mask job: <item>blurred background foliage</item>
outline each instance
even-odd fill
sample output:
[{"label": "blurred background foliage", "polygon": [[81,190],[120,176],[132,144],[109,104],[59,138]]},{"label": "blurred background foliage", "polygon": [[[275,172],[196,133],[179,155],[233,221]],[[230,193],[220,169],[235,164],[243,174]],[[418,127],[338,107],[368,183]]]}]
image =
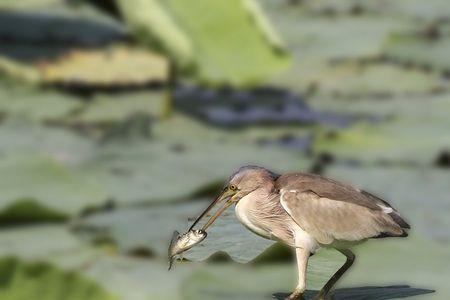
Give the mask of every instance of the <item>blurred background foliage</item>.
[{"label": "blurred background foliage", "polygon": [[[363,187],[389,200],[414,226],[409,239],[376,241],[358,247],[359,261],[341,285],[353,287],[336,291],[336,299],[390,299],[419,295],[417,299],[447,299],[450,295],[450,218],[450,6],[447,0],[387,0],[367,1],[345,0],[216,0],[167,1],[155,0],[0,0],[0,299],[28,300],[38,294],[40,299],[145,300],[154,299],[270,299],[273,292],[279,298],[293,287],[296,275],[290,251],[246,231],[235,219],[231,209],[212,228],[206,241],[186,254],[186,259],[167,273],[166,250],[173,229],[183,230],[208,202],[233,170],[244,164],[258,164],[279,172],[304,170],[323,174]],[[332,251],[321,251],[312,258],[309,269],[309,289],[318,289],[344,259]]]}]

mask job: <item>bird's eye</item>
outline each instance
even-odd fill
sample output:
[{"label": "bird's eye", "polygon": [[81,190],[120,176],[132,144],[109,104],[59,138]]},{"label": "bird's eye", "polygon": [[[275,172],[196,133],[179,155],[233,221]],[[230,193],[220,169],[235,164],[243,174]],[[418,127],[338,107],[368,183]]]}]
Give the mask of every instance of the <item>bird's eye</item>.
[{"label": "bird's eye", "polygon": [[233,185],[233,184],[229,186],[229,189],[235,191],[233,190],[237,190],[237,189],[236,185]]}]

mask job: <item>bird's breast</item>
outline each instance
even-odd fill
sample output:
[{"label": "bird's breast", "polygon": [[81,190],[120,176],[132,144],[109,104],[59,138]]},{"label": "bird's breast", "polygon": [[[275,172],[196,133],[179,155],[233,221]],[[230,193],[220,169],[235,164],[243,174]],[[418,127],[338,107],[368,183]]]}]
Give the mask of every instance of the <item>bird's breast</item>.
[{"label": "bird's breast", "polygon": [[256,234],[268,239],[271,239],[271,233],[262,226],[256,221],[258,219],[254,215],[255,207],[253,207],[254,203],[252,203],[252,198],[251,193],[241,199],[235,206],[235,213],[237,218],[243,225]]}]

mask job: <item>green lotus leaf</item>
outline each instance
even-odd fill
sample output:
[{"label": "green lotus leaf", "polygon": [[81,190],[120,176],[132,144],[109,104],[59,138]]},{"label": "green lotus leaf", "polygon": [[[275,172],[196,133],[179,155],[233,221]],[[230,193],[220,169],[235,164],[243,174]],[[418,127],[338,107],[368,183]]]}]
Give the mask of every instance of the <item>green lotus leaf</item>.
[{"label": "green lotus leaf", "polygon": [[[421,165],[434,163],[439,155],[450,147],[450,139],[448,133],[449,120],[447,112],[450,106],[448,95],[430,97],[430,99],[398,99],[384,103],[373,100],[367,100],[362,102],[340,101],[338,103],[349,107],[349,111],[377,117],[391,117],[386,121],[369,124],[357,124],[347,129],[333,132],[328,131],[319,133],[314,145],[314,152],[327,152],[335,155],[338,159],[358,161],[365,163],[372,163],[385,161],[403,163],[417,164]],[[333,110],[337,103],[326,107],[321,105],[324,110]]]},{"label": "green lotus leaf", "polygon": [[60,121],[81,107],[81,103],[77,102],[75,98],[65,95],[52,92],[45,92],[27,88],[14,86],[8,86],[5,84],[1,84],[0,93],[0,112],[2,116],[20,118],[38,122],[55,122]]},{"label": "green lotus leaf", "polygon": [[293,67],[275,76],[271,82],[277,85],[297,91],[304,92],[305,88],[304,80],[309,78],[315,74],[329,70],[329,62],[344,61],[367,60],[378,58],[383,52],[383,48],[386,38],[392,33],[409,28],[410,24],[407,20],[390,18],[389,17],[364,15],[329,18],[325,17],[315,17],[294,11],[286,11],[283,3],[267,4],[267,10],[277,27],[286,39],[288,47],[292,51],[293,61]]},{"label": "green lotus leaf", "polygon": [[446,20],[449,14],[448,3],[444,0],[432,0],[425,2],[418,0],[408,0],[400,1],[390,0],[381,2],[373,1],[343,0],[323,0],[319,1],[309,0],[304,2],[304,8],[307,12],[312,14],[327,15],[331,16],[336,15],[363,14],[380,15],[402,18],[409,18],[420,21],[437,21]]},{"label": "green lotus leaf", "polygon": [[39,294],[39,299],[48,300],[70,299],[77,300],[81,299],[92,300],[112,300],[117,298],[107,292],[101,287],[91,280],[72,272],[64,272],[49,264],[43,262],[25,263],[15,258],[10,257],[1,259],[0,264],[1,282],[0,280],[0,299],[12,299],[23,300],[35,298]]},{"label": "green lotus leaf", "polygon": [[[65,216],[75,215],[90,207],[95,207],[100,205],[106,200],[106,195],[103,188],[98,184],[87,174],[76,172],[52,158],[47,156],[31,155],[9,155],[0,159],[0,175],[3,179],[0,185],[2,192],[0,199],[0,208],[3,212],[3,217],[6,212],[13,212],[20,215],[32,217],[29,207],[22,202],[24,198],[32,199],[37,202],[32,205],[29,200],[25,203],[31,204],[32,208],[40,207],[36,212],[43,211],[48,215]],[[21,213],[16,212],[20,208]]]},{"label": "green lotus leaf", "polygon": [[[179,200],[189,198],[212,183],[223,182],[235,170],[243,165],[260,165],[279,171],[291,169],[295,166],[300,169],[305,168],[309,162],[293,151],[286,150],[276,146],[262,147],[254,143],[243,133],[230,133],[205,126],[198,122],[179,117],[170,121],[156,123],[152,129],[152,138],[148,140],[129,140],[123,139],[113,140],[105,144],[96,151],[92,157],[83,164],[83,170],[96,175],[97,180],[104,186],[112,199],[124,204]],[[124,147],[124,140],[128,144]]]},{"label": "green lotus leaf", "polygon": [[91,155],[95,148],[95,144],[90,140],[73,132],[60,128],[43,126],[33,122],[29,122],[20,118],[6,120],[0,127],[0,152],[4,155],[26,155],[50,156],[54,159],[64,164],[75,166]]},{"label": "green lotus leaf", "polygon": [[408,70],[396,65],[384,63],[372,64],[361,64],[350,62],[315,69],[304,76],[301,81],[301,85],[319,95],[332,96],[342,98],[353,98],[373,96],[383,96],[381,97],[404,95],[427,94],[447,88],[437,74],[432,74],[417,70]]},{"label": "green lotus leaf", "polygon": [[[54,84],[103,87],[103,88],[112,86],[117,87],[139,85],[143,86],[155,82],[160,83],[166,81],[168,70],[168,66],[166,60],[160,56],[145,50],[122,46],[113,46],[98,50],[81,50],[73,51],[61,57],[57,60],[39,64],[38,68],[42,74],[43,83]],[[91,66],[95,66],[96,73],[90,71]]]},{"label": "green lotus leaf", "polygon": [[122,122],[137,114],[146,114],[150,116],[158,115],[160,111],[161,101],[163,95],[158,92],[134,92],[132,93],[124,93],[116,96],[100,95],[93,97],[92,101],[76,114],[72,115],[66,122],[70,124],[75,124],[87,126],[104,125],[109,125]]},{"label": "green lotus leaf", "polygon": [[204,0],[195,0],[188,3],[183,1],[135,0],[131,1],[117,1],[127,24],[142,41],[160,50],[169,56],[180,66],[202,82],[215,85],[249,86],[259,82],[287,67],[289,61],[284,51],[280,51],[280,40],[268,22],[256,2],[251,3],[238,0],[215,1],[214,4]]},{"label": "green lotus leaf", "polygon": [[[133,253],[144,249],[148,252],[163,258],[167,259],[167,249],[174,229],[180,232],[186,231],[193,220],[208,205],[210,201],[197,201],[193,202],[168,205],[154,205],[146,207],[123,209],[116,212],[96,214],[81,220],[75,231],[83,235],[87,233],[91,241],[103,236],[110,236],[117,244],[119,249],[125,253]],[[230,208],[214,224],[208,232],[208,237],[204,242],[185,253],[184,257],[194,261],[201,261],[218,252],[224,252],[237,262],[245,263],[252,260],[274,243],[262,238],[250,232],[235,218],[234,209]],[[147,228],[144,232],[135,228]]]},{"label": "green lotus leaf", "polygon": [[441,37],[434,39],[423,34],[411,33],[409,32],[392,34],[390,38],[387,40],[383,51],[386,56],[391,59],[400,62],[444,72],[448,72],[450,69],[450,59],[447,54],[450,50],[450,37],[448,28],[443,28],[444,33]]}]

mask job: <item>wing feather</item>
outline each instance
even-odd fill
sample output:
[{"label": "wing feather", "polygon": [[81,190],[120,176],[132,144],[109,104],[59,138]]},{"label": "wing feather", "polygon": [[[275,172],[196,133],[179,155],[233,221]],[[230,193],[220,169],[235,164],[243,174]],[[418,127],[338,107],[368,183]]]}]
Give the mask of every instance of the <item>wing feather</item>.
[{"label": "wing feather", "polygon": [[295,190],[282,190],[280,201],[283,207],[299,226],[314,237],[320,244],[330,244],[336,241],[358,241],[383,235],[400,236],[404,234],[403,229],[384,211],[378,207],[374,209],[362,205],[358,205],[352,202],[335,200],[331,198],[321,196],[310,190]]}]

